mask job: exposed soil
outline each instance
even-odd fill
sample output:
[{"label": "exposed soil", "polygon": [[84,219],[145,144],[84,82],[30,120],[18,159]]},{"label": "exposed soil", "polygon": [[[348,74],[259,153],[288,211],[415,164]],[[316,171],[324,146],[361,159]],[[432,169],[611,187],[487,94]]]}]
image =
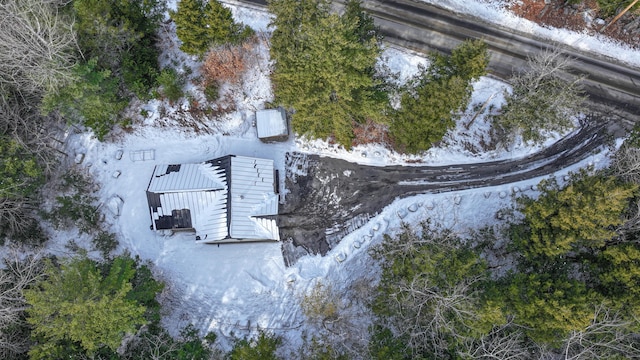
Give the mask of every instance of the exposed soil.
[{"label": "exposed soil", "polygon": [[[524,158],[481,163],[445,166],[397,166],[377,167],[360,165],[337,159],[297,153],[287,154],[286,188],[288,192],[285,203],[281,205],[278,218],[285,262],[289,266],[306,254],[325,254],[346,235],[360,227],[396,199],[419,194],[444,192],[504,184],[549,174],[583,159],[608,139],[608,130],[603,129],[603,125],[586,125],[576,134],[562,140],[540,152]],[[610,123],[606,119],[590,119],[589,124],[603,124]]]},{"label": "exposed soil", "polygon": [[[576,31],[585,31],[590,34],[595,34],[612,21],[615,15],[605,15],[599,8],[596,0],[585,0],[578,4],[569,4],[562,0],[521,0],[514,3],[510,8],[512,12],[519,16],[545,26],[570,29]],[[640,10],[630,10],[612,25],[606,27],[602,34],[635,48],[640,48]],[[619,8],[616,13],[623,10]]]}]

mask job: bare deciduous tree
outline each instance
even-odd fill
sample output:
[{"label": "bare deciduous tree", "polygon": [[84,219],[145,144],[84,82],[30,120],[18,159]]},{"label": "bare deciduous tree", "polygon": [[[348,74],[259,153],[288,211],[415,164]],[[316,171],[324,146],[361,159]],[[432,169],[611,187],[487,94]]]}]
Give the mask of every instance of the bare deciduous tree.
[{"label": "bare deciduous tree", "polygon": [[[396,318],[396,328],[402,328],[402,332],[408,336],[408,343],[413,350],[423,351],[429,348],[439,356],[444,356],[450,348],[452,338],[457,338],[461,343],[465,338],[463,333],[471,328],[470,322],[480,318],[474,307],[476,296],[471,287],[482,278],[478,277],[470,278],[455,284],[447,288],[439,288],[428,282],[429,274],[415,276],[412,282],[408,284],[399,284],[398,288],[402,301],[398,309],[404,310]],[[425,348],[429,343],[431,347]]]},{"label": "bare deciduous tree", "polygon": [[27,306],[23,291],[34,284],[43,274],[42,260],[39,253],[26,255],[19,249],[12,249],[4,258],[5,269],[0,269],[0,358],[8,359],[15,358],[17,354],[24,354],[29,348],[29,337],[25,335],[24,330],[26,326],[24,319],[24,312]]},{"label": "bare deciduous tree", "polygon": [[21,92],[38,93],[58,88],[71,79],[71,69],[74,63],[74,51],[77,47],[71,19],[63,16],[59,13],[58,8],[66,2],[62,0],[8,0],[0,3],[0,81],[13,87]]},{"label": "bare deciduous tree", "polygon": [[592,322],[588,327],[580,331],[575,331],[571,333],[565,341],[562,351],[562,359],[567,360],[593,360],[617,358],[640,358],[640,342],[636,333],[631,329],[636,329],[640,323],[637,319],[629,320],[621,317],[619,313],[600,304],[595,310]]},{"label": "bare deciduous tree", "polygon": [[533,350],[526,341],[521,329],[511,322],[494,329],[488,334],[478,339],[471,338],[464,344],[466,349],[462,350],[458,353],[462,358],[469,359],[478,359],[513,360],[528,359],[532,358]]},{"label": "bare deciduous tree", "polygon": [[0,197],[0,221],[8,230],[10,234],[21,233],[29,227],[29,221],[25,221],[28,217],[27,213],[33,209],[32,205],[28,199],[24,197],[14,197],[10,198]]},{"label": "bare deciduous tree", "polygon": [[51,173],[60,156],[64,154],[58,148],[61,143],[62,121],[53,115],[49,116],[42,115],[37,107],[40,99],[38,95],[27,93],[18,93],[8,90],[2,92],[5,96],[0,97],[0,133],[9,137],[14,140],[24,148],[29,150],[38,160],[45,174]]},{"label": "bare deciduous tree", "polygon": [[625,142],[618,150],[613,157],[611,165],[611,169],[613,170],[615,175],[628,182],[640,184],[640,148],[631,145]]},{"label": "bare deciduous tree", "polygon": [[[470,335],[479,331],[478,325],[483,316],[479,300],[480,296],[478,284],[484,279],[484,273],[474,266],[478,264],[475,257],[461,248],[460,239],[451,231],[431,228],[428,223],[423,223],[421,235],[408,227],[396,237],[386,237],[382,245],[374,251],[374,257],[379,257],[385,261],[379,293],[375,303],[393,315],[385,319],[385,325],[406,341],[409,349],[416,355],[428,353],[437,358],[446,358],[453,347],[470,341]],[[447,260],[455,258],[459,260],[451,262]]]},{"label": "bare deciduous tree", "polygon": [[512,93],[505,93],[506,103],[502,109],[502,113],[494,118],[494,123],[509,136],[504,139],[504,143],[510,143],[516,135],[521,135],[523,140],[538,142],[544,140],[541,131],[564,131],[573,127],[572,118],[578,114],[585,99],[581,87],[582,78],[569,75],[568,69],[574,60],[562,54],[559,49],[542,51],[528,59],[528,70],[516,75],[511,79]]},{"label": "bare deciduous tree", "polygon": [[[610,167],[614,175],[627,182],[638,184],[640,184],[640,148],[626,142],[622,144],[622,145],[614,155],[611,162]],[[623,225],[617,230],[622,234],[634,233],[640,229],[640,199],[636,201],[634,207],[633,204],[628,212],[628,217]]]}]

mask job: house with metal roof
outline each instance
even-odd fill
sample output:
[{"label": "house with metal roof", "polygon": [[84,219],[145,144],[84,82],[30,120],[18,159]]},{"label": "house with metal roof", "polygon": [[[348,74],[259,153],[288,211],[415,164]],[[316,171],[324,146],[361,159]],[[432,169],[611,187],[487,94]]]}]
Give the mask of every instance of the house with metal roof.
[{"label": "house with metal roof", "polygon": [[287,139],[289,134],[288,125],[286,114],[283,108],[280,107],[275,109],[270,109],[258,110],[256,113],[256,125],[258,138],[263,141],[283,141]]},{"label": "house with metal roof", "polygon": [[146,192],[153,230],[177,230],[194,231],[196,242],[213,243],[256,241],[276,241],[280,239],[276,220],[278,209],[277,179],[274,171],[273,160],[229,155],[197,164],[156,165]]}]

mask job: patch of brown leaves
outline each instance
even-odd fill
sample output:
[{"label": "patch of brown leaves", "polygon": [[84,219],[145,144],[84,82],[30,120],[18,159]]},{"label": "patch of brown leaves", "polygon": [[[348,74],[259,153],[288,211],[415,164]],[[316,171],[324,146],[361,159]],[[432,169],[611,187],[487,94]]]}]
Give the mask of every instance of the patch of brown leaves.
[{"label": "patch of brown leaves", "polygon": [[203,76],[203,85],[206,86],[214,82],[219,84],[227,82],[235,83],[238,82],[244,72],[247,68],[247,63],[252,59],[254,47],[259,38],[253,37],[239,45],[225,45],[211,50],[207,55],[201,69]]},{"label": "patch of brown leaves", "polygon": [[373,143],[386,145],[393,149],[393,144],[388,133],[388,126],[383,124],[377,123],[369,119],[364,123],[357,123],[354,127],[354,134],[355,136],[352,142],[352,146],[363,145]]}]

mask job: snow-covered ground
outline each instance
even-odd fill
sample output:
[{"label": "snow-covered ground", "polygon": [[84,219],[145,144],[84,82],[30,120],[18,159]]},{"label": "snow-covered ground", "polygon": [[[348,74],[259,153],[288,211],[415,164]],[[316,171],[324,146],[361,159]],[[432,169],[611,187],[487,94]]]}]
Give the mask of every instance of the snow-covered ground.
[{"label": "snow-covered ground", "polygon": [[[196,244],[192,237],[184,234],[162,235],[148,229],[151,223],[145,192],[155,164],[199,162],[228,154],[271,158],[283,174],[285,152],[299,151],[341,158],[370,165],[411,164],[417,161],[432,164],[458,163],[517,157],[539,150],[524,144],[517,144],[508,151],[476,152],[468,150],[482,148],[476,143],[488,130],[488,124],[482,113],[467,131],[464,126],[475,112],[471,108],[488,100],[499,108],[506,83],[484,77],[474,85],[473,100],[465,120],[445,140],[444,145],[419,157],[398,154],[380,146],[364,146],[348,151],[318,140],[292,139],[285,143],[265,144],[258,141],[252,123],[254,111],[263,107],[272,97],[268,73],[268,49],[263,42],[256,46],[257,60],[246,74],[242,85],[230,91],[237,110],[210,121],[211,126],[204,131],[187,130],[176,121],[166,121],[165,116],[172,119],[189,118],[189,102],[172,105],[158,101],[138,105],[132,112],[138,123],[132,132],[123,132],[110,141],[100,142],[86,132],[69,137],[69,151],[85,155],[80,166],[88,170],[100,185],[99,198],[106,205],[117,196],[124,201],[118,214],[105,205],[105,224],[119,236],[120,248],[154,263],[156,272],[170,284],[163,300],[168,312],[163,322],[173,334],[191,322],[204,332],[213,331],[226,335],[233,333],[240,336],[254,334],[257,329],[266,329],[284,337],[286,350],[294,350],[301,344],[301,334],[315,331],[305,322],[299,299],[319,280],[330,283],[337,292],[347,292],[351,283],[371,274],[372,266],[367,250],[373,244],[380,242],[383,234],[397,232],[403,222],[414,224],[429,218],[441,225],[464,234],[468,229],[495,222],[495,212],[511,204],[513,193],[533,194],[532,188],[540,178],[503,186],[413,197],[396,201],[360,229],[347,236],[326,256],[305,256],[292,267],[285,267],[279,243],[232,244],[219,246]],[[426,59],[398,49],[386,49],[382,60],[403,79],[409,78]],[[162,64],[186,64],[197,72],[197,63],[178,51],[175,36],[170,30],[163,34],[166,47]],[[234,16],[259,31],[266,31],[270,15],[253,9],[233,7]],[[499,11],[479,1],[450,1],[446,3],[469,9],[473,2],[485,7],[488,15]],[[71,234],[61,233],[51,244],[51,251],[60,252]],[[603,166],[607,160],[604,151],[579,165]],[[364,334],[370,318],[358,316],[354,321]],[[344,316],[360,314],[362,307],[345,305]],[[192,96],[199,96],[195,87],[191,87]],[[565,175],[569,168],[557,176]]]}]

